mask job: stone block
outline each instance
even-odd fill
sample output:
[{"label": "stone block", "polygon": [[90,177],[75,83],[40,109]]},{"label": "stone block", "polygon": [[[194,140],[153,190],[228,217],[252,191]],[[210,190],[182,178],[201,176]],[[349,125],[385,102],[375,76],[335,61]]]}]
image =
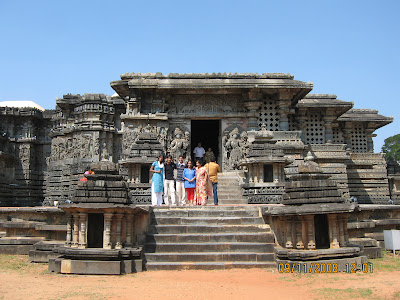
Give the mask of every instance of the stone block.
[{"label": "stone block", "polygon": [[68,274],[83,274],[104,275],[118,275],[122,274],[121,261],[100,261],[78,260],[62,259],[61,264],[61,273]]}]

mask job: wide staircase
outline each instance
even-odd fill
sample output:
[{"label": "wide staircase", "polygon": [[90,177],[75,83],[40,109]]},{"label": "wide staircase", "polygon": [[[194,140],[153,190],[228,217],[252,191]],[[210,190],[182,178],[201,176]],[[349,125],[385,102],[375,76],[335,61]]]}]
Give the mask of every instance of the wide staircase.
[{"label": "wide staircase", "polygon": [[[240,185],[240,181],[239,176],[237,172],[225,172],[223,173],[218,173],[218,194],[219,204],[235,204],[240,205],[247,204],[247,200],[243,197],[242,193],[242,189]],[[209,199],[208,201],[209,205],[213,203],[213,199]]]},{"label": "wide staircase", "polygon": [[258,207],[244,206],[206,206],[202,207],[162,207],[154,208],[145,246],[145,257],[147,270],[176,270],[199,269],[209,270],[239,268],[264,268],[275,267],[273,249],[275,245],[274,236],[269,226],[265,224],[260,214]]}]

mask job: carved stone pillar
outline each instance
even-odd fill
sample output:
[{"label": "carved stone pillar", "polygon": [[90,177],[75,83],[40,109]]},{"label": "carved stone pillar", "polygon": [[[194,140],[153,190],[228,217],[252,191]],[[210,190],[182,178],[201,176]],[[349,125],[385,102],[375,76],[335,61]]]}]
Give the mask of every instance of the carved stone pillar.
[{"label": "carved stone pillar", "polygon": [[288,131],[289,129],[289,121],[288,116],[290,112],[290,101],[292,97],[292,95],[290,91],[286,89],[281,89],[279,92],[278,109],[279,115],[280,113],[279,127],[281,131]]},{"label": "carved stone pillar", "polygon": [[285,218],[286,228],[286,243],[285,247],[289,249],[293,248],[292,235],[292,219],[291,217],[287,217]]},{"label": "carved stone pillar", "polygon": [[65,246],[71,246],[72,234],[72,215],[69,213],[66,214],[67,226],[66,239]]},{"label": "carved stone pillar", "polygon": [[352,123],[346,122],[345,128],[343,128],[343,131],[344,143],[347,144],[347,148],[352,148],[352,133],[353,129],[352,127]]},{"label": "carved stone pillar", "polygon": [[254,172],[253,177],[254,183],[258,183],[258,179],[259,177],[258,175],[259,171],[258,166],[257,164],[253,164],[253,168]]},{"label": "carved stone pillar", "polygon": [[123,215],[124,214],[118,213],[116,215],[115,213],[116,221],[116,242],[115,249],[122,249],[121,234],[121,223]]},{"label": "carved stone pillar", "polygon": [[330,239],[330,248],[339,248],[340,246],[338,241],[337,224],[337,215],[335,214],[328,214]]},{"label": "carved stone pillar", "polygon": [[249,164],[248,167],[249,173],[248,171],[249,177],[249,183],[253,183],[254,181],[254,169],[252,164]]},{"label": "carved stone pillar", "polygon": [[260,102],[262,96],[258,89],[252,89],[248,94],[248,96],[249,100],[245,102],[244,103],[245,108],[249,111],[247,115],[248,119],[247,131],[248,130],[259,130],[258,121],[258,110],[259,110],[262,103],[261,100]]},{"label": "carved stone pillar", "polygon": [[126,216],[126,239],[125,246],[128,247],[132,247],[133,229],[133,214],[131,213],[127,213]]},{"label": "carved stone pillar", "polygon": [[307,225],[307,232],[308,238],[307,249],[311,250],[315,250],[316,249],[315,238],[314,218],[314,217],[314,215],[307,215],[302,218],[306,221]]},{"label": "carved stone pillar", "polygon": [[334,128],[333,122],[335,119],[335,117],[329,114],[324,117],[325,135],[325,142],[328,143],[333,143],[333,138],[334,140],[333,133],[333,126]]},{"label": "carved stone pillar", "polygon": [[79,223],[80,227],[79,234],[79,241],[78,248],[82,248],[83,249],[87,247],[86,236],[87,238],[87,213],[81,212],[79,214]]},{"label": "carved stone pillar", "polygon": [[295,222],[296,238],[296,248],[299,249],[304,249],[304,244],[302,240],[302,222],[300,220],[296,220]]},{"label": "carved stone pillar", "polygon": [[344,222],[343,217],[339,216],[338,217],[338,227],[339,231],[338,235],[339,239],[339,245],[343,247],[344,246],[345,246],[344,229]]},{"label": "carved stone pillar", "polygon": [[113,213],[104,213],[104,223],[103,242],[103,248],[106,249],[112,249],[111,238],[111,223],[113,215]]},{"label": "carved stone pillar", "polygon": [[375,129],[365,129],[365,133],[367,141],[367,152],[371,153],[375,152],[374,151],[373,139],[371,139],[377,135],[373,134],[374,130]]},{"label": "carved stone pillar", "polygon": [[75,248],[79,247],[78,246],[79,232],[79,214],[76,212],[74,212],[73,215],[73,240],[71,246]]},{"label": "carved stone pillar", "polygon": [[263,164],[261,163],[259,164],[258,165],[259,173],[259,177],[258,179],[259,183],[263,183],[264,181],[264,171]]}]

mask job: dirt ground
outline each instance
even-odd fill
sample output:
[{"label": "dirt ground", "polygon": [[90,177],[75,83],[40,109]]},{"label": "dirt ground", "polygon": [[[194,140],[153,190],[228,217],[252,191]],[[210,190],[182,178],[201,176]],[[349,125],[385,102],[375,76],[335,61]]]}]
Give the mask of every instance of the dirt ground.
[{"label": "dirt ground", "polygon": [[303,274],[281,274],[277,270],[241,269],[218,271],[159,271],[145,272],[120,276],[86,276],[56,275],[47,273],[47,264],[28,264],[26,256],[0,255],[0,299],[257,299],[261,298],[274,299],[400,299],[400,258],[387,256],[383,259],[370,261],[374,263],[373,273]]}]

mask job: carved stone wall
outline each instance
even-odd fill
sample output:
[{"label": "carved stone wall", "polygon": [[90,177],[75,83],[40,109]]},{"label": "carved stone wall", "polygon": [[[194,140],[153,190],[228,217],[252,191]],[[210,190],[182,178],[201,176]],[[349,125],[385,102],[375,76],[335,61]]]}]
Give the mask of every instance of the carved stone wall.
[{"label": "carved stone wall", "polygon": [[46,169],[46,158],[49,154],[50,139],[47,135],[50,129],[51,123],[50,118],[51,112],[45,113],[35,108],[27,107],[23,108],[0,107],[0,206],[28,206],[41,205],[44,194],[43,182],[44,178],[43,174]]}]

